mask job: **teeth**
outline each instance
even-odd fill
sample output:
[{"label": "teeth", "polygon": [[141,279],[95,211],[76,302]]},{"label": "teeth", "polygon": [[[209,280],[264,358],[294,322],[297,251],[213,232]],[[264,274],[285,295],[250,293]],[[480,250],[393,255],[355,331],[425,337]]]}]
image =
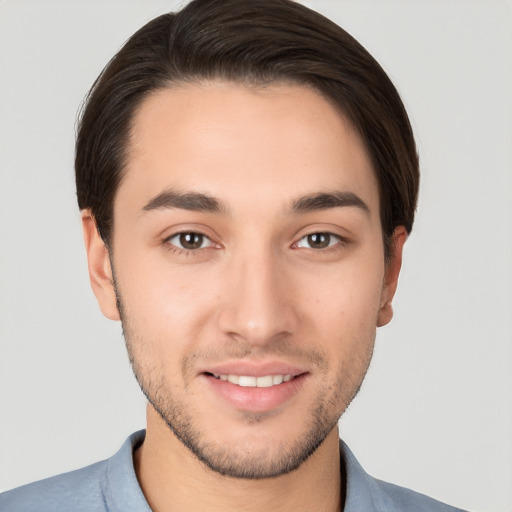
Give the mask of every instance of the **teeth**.
[{"label": "teeth", "polygon": [[230,375],[220,374],[212,374],[217,379],[230,382],[230,383],[238,385],[242,387],[270,387],[290,381],[292,379],[292,375],[269,375],[257,377],[251,376],[243,376],[228,374]]},{"label": "teeth", "polygon": [[256,381],[256,386],[259,387],[271,387],[273,384],[273,376],[270,375],[266,376],[258,377]]},{"label": "teeth", "polygon": [[257,385],[257,378],[252,376],[240,376],[239,378],[238,385],[244,387],[256,387]]},{"label": "teeth", "polygon": [[233,384],[239,384],[240,377],[235,375],[231,375],[231,374],[227,376],[227,381]]}]

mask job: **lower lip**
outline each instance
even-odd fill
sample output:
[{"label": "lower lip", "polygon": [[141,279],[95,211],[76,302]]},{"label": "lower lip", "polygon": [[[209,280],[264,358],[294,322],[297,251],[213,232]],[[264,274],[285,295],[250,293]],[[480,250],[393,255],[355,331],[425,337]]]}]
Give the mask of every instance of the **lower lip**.
[{"label": "lower lip", "polygon": [[261,412],[270,411],[280,406],[293,397],[299,390],[302,386],[308,374],[302,374],[293,378],[289,381],[275,386],[259,388],[257,387],[244,387],[221,380],[207,374],[202,374],[212,390],[223,399],[239,410],[254,412]]}]

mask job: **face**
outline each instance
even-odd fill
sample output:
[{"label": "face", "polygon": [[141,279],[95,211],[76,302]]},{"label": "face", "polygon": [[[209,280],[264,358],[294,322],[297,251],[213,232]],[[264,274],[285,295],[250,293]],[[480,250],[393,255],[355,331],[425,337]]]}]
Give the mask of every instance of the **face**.
[{"label": "face", "polygon": [[[85,211],[84,220],[92,283],[103,311],[109,318],[122,318],[126,342],[136,376],[151,405],[175,434],[202,461],[220,473],[249,479],[274,476],[296,469],[331,433],[362,382],[372,354],[376,328],[390,320],[390,304],[398,275],[403,229],[396,232],[395,257],[385,266],[379,211],[378,187],[368,155],[359,137],[339,112],[317,93],[305,87],[276,84],[260,90],[227,83],[214,82],[166,89],[146,98],[134,119],[128,165],[114,203],[115,224],[110,259]],[[117,301],[111,282],[111,267],[117,291]]]}]

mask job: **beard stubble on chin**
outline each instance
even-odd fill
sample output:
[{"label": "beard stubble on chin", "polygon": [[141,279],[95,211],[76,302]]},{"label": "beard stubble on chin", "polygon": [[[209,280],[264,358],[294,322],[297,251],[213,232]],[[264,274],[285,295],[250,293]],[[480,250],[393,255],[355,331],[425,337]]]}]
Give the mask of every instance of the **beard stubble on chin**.
[{"label": "beard stubble on chin", "polygon": [[[251,451],[244,446],[228,443],[220,444],[209,440],[208,432],[201,430],[195,422],[185,398],[180,397],[157,371],[144,362],[144,347],[147,342],[141,334],[132,328],[126,309],[116,285],[116,297],[129,359],[138,384],[151,405],[174,435],[194,456],[211,470],[221,475],[243,479],[259,479],[276,477],[296,470],[312,455],[336,426],[339,419],[359,390],[372,357],[373,342],[364,358],[362,372],[354,371],[354,367],[361,368],[361,362],[355,365],[352,357],[344,361],[331,385],[326,383],[317,394],[317,399],[312,406],[302,435],[291,444]],[[228,347],[224,346],[221,350],[189,354],[182,363],[183,375],[192,362],[200,357],[204,359],[241,358],[255,354],[259,356],[280,354],[298,360],[312,362],[318,373],[327,376],[329,372],[329,362],[325,354],[315,349],[300,349],[288,342],[274,344],[270,347],[254,349],[251,345],[237,342]],[[256,426],[274,413],[246,412],[242,413],[244,423]]]}]

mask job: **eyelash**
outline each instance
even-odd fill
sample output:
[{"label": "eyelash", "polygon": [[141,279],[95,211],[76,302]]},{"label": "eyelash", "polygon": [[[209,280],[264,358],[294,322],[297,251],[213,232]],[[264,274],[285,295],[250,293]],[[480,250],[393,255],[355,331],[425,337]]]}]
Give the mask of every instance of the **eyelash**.
[{"label": "eyelash", "polygon": [[[200,232],[192,231],[181,231],[173,234],[163,240],[163,244],[167,250],[173,254],[177,254],[187,256],[196,256],[202,253],[206,249],[215,248],[215,242],[208,236]],[[291,246],[295,250],[303,248],[324,254],[334,252],[347,245],[348,241],[344,238],[334,233],[325,231],[311,232],[303,236]],[[183,236],[184,235],[192,235],[202,237],[201,244],[202,245],[205,239],[209,241],[209,245],[206,247],[200,247],[192,249],[181,248],[170,242],[175,238]],[[327,237],[329,237],[329,246],[317,248],[311,247],[300,247],[299,245],[303,240],[320,235]],[[331,244],[332,239],[334,239],[336,243]]]}]

